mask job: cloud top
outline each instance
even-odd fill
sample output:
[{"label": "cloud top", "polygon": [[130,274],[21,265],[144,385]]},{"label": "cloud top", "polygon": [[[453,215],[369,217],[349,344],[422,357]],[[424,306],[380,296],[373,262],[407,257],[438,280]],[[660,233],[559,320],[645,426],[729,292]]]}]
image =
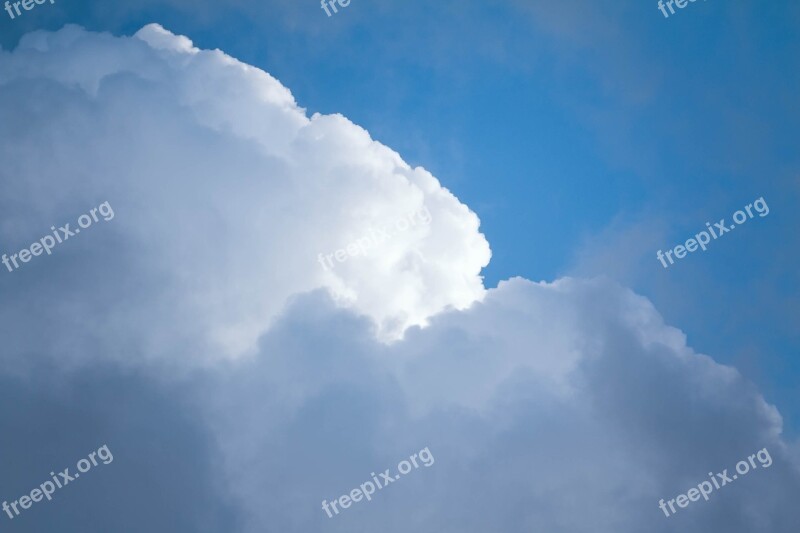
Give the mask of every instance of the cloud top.
[{"label": "cloud top", "polygon": [[[463,309],[484,296],[480,272],[490,258],[489,246],[479,229],[479,219],[423,168],[411,168],[400,156],[340,115],[308,117],[287,88],[264,71],[242,63],[220,51],[199,50],[187,39],[152,23],[130,37],[115,37],[68,26],[55,33],[35,32],[24,37],[15,51],[0,53],[0,104],[11,117],[0,129],[9,142],[1,149],[5,160],[13,161],[3,171],[0,207],[7,214],[0,236],[12,249],[57,223],[70,220],[98,198],[111,203],[118,214],[107,245],[125,252],[103,255],[105,276],[94,276],[90,257],[73,257],[71,283],[83,292],[101,293],[108,277],[139,286],[137,305],[89,309],[79,300],[69,303],[112,336],[134,333],[148,352],[180,353],[188,343],[197,354],[234,356],[249,353],[290,296],[323,287],[342,295],[339,302],[373,318],[380,339],[397,339],[408,326],[425,324],[429,317],[447,308]],[[432,221],[406,229],[362,255],[327,268],[319,260],[366,235],[424,209]],[[50,272],[66,276],[67,252],[49,262]],[[24,288],[34,297],[45,298],[45,288],[34,279]]]}]

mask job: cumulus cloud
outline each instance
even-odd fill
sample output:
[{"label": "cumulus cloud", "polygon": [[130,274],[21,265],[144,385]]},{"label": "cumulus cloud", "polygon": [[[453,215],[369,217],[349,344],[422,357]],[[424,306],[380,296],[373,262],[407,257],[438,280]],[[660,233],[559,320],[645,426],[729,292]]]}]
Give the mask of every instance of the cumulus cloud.
[{"label": "cumulus cloud", "polygon": [[[29,458],[3,480],[17,498],[55,464],[67,464],[106,441],[115,452],[114,467],[82,480],[73,493],[13,522],[48,530],[59,520],[76,520],[72,500],[98,520],[80,530],[255,531],[523,532],[762,531],[790,533],[800,520],[793,498],[800,487],[797,455],[782,438],[782,417],[740,373],[692,350],[682,332],[667,325],[648,300],[610,281],[566,278],[547,284],[514,278],[487,292],[479,274],[491,255],[475,215],[422,168],[414,168],[342,116],[306,116],[288,90],[266,73],[150,24],[128,39],[73,28],[27,35],[13,52],[0,52],[0,152],[5,163],[0,171],[0,239],[9,254],[108,199],[117,216],[14,271],[0,273],[0,330],[5,341],[0,387],[6,410],[0,456]],[[766,446],[775,462],[668,519],[656,506]],[[436,461],[330,520],[320,507],[426,446]],[[316,259],[425,206],[432,223],[408,228],[369,252],[326,269]],[[327,290],[349,295],[336,305]],[[53,427],[46,435],[25,428]]]},{"label": "cumulus cloud", "polygon": [[[484,301],[465,311],[453,311],[436,317],[428,328],[411,330],[402,342],[385,347],[371,339],[367,323],[343,311],[335,314],[315,297],[300,298],[261,343],[261,356],[232,372],[220,388],[211,387],[213,423],[229,462],[230,489],[244,505],[251,524],[291,531],[352,531],[376,529],[391,531],[623,531],[789,531],[800,516],[790,502],[800,485],[800,470],[781,436],[782,418],[738,372],[688,348],[681,332],[667,325],[647,300],[609,281],[564,279],[552,284],[513,279],[490,291]],[[331,521],[319,507],[322,498],[330,501],[427,445],[437,459],[434,466],[403,478],[365,506],[359,503]],[[657,507],[660,498],[671,499],[707,478],[707,471],[720,472],[766,446],[773,456],[773,467],[754,472],[714,494],[710,503],[697,504],[667,519]],[[317,496],[313,511],[308,499]]]},{"label": "cumulus cloud", "polygon": [[[411,168],[395,152],[371,139],[367,132],[341,116],[306,115],[286,88],[265,72],[239,62],[221,52],[196,50],[189,40],[151,24],[127,39],[89,33],[73,25],[55,33],[35,32],[24,37],[16,50],[0,54],[0,89],[3,95],[2,151],[4,162],[0,207],[6,215],[0,233],[8,252],[23,248],[48,231],[50,225],[68,222],[96,203],[108,200],[117,212],[116,221],[93,239],[107,239],[106,251],[90,251],[87,238],[13,273],[15,281],[47,271],[48,276],[68,277],[76,297],[56,304],[71,307],[74,325],[60,337],[83,343],[99,340],[113,346],[115,340],[125,336],[151,354],[182,354],[189,345],[196,356],[246,354],[290,295],[326,286],[348,296],[341,301],[373,318],[383,339],[397,338],[407,326],[425,324],[428,317],[448,307],[464,308],[483,296],[480,269],[489,262],[489,246],[478,230],[479,219],[423,168]],[[325,266],[318,257],[343,248],[375,227],[383,227],[424,208],[431,212],[431,224],[418,224],[351,261]],[[44,319],[39,305],[50,289],[33,280],[7,317],[22,328],[32,317]],[[114,305],[85,298],[83,293],[113,297],[136,286],[161,286],[161,291],[136,291],[137,305]],[[77,333],[87,321],[95,325],[99,339],[86,339]],[[99,270],[115,277],[104,287]]]}]

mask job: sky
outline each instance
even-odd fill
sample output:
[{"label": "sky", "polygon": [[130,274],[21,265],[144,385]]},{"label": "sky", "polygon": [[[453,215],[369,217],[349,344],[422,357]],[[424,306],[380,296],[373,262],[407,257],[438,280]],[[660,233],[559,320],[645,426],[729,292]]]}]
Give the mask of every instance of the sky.
[{"label": "sky", "polygon": [[[0,502],[15,500],[105,444],[115,457],[13,518],[0,511],[2,531],[370,531],[675,531],[790,532],[800,520],[793,498],[800,487],[799,238],[800,162],[800,6],[792,2],[693,2],[666,18],[653,2],[489,0],[483,2],[353,1],[329,17],[317,2],[186,1],[97,3],[55,0],[0,20],[0,252],[10,256],[97,208],[93,224],[15,269],[0,266],[0,398]],[[772,462],[667,517],[658,505],[763,449]],[[436,459],[330,518],[322,506],[425,448]],[[657,257],[723,219],[735,228],[666,268]],[[733,213],[753,204],[764,207],[738,226]]]}]

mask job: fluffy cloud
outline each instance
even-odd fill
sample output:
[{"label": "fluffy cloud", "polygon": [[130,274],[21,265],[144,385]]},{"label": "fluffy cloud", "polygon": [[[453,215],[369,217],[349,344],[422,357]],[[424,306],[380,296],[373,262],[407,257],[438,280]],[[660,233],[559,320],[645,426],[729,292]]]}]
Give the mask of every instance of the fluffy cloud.
[{"label": "fluffy cloud", "polygon": [[[738,372],[690,349],[682,332],[666,325],[649,301],[609,281],[565,278],[549,284],[512,279],[486,292],[478,275],[491,254],[474,215],[422,168],[411,169],[400,157],[341,116],[307,116],[284,87],[268,74],[152,25],[125,39],[71,28],[26,36],[15,51],[0,53],[0,154],[0,239],[10,254],[107,199],[117,215],[13,272],[0,272],[0,329],[4,342],[0,384],[5,406],[0,457],[26,457],[21,467],[3,470],[4,500],[22,495],[54,466],[67,465],[107,441],[116,461],[45,507],[33,509],[12,524],[48,530],[63,522],[114,531],[258,531],[521,532],[762,531],[789,533],[800,520],[792,499],[800,488],[797,455],[781,437],[781,415]],[[330,520],[320,507],[322,499],[333,500],[427,445],[436,461]],[[656,506],[767,446],[772,463],[667,519]],[[408,228],[369,252],[325,270],[316,257],[346,246],[377,226],[391,223],[426,206],[432,223]],[[324,288],[350,295],[336,306]]]},{"label": "fluffy cloud", "polygon": [[[781,417],[739,373],[687,348],[682,332],[668,326],[647,300],[609,282],[566,279],[550,284],[514,279],[489,292],[485,300],[466,311],[453,311],[436,317],[428,328],[410,330],[403,341],[386,347],[371,339],[367,323],[312,296],[298,300],[262,342],[260,356],[233,371],[218,389],[210,385],[212,422],[228,460],[229,488],[244,505],[253,531],[269,525],[285,531],[360,531],[380,528],[391,532],[574,531],[754,531],[789,532],[800,516],[791,502],[800,486],[800,470],[781,437]],[[332,520],[318,506],[337,497],[427,445],[435,456],[436,465],[410,474],[366,504],[360,503]],[[705,480],[709,471],[721,472],[766,446],[775,462],[770,468],[758,470],[713,494],[711,499],[667,519],[657,507],[660,498],[670,499]]]},{"label": "fluffy cloud", "polygon": [[[219,51],[199,51],[187,40],[150,24],[131,38],[117,38],[68,27],[56,33],[35,32],[24,37],[15,51],[0,55],[0,88],[3,94],[3,161],[0,207],[5,214],[0,233],[8,253],[29,245],[55,224],[67,223],[98,203],[108,199],[118,216],[92,238],[108,241],[102,249],[82,238],[13,274],[15,282],[32,279],[7,319],[21,326],[43,317],[40,303],[51,289],[38,281],[50,276],[69,278],[76,296],[56,303],[71,308],[73,326],[58,338],[84,344],[100,340],[111,348],[124,336],[153,356],[192,352],[197,356],[246,354],[290,295],[326,286],[348,296],[341,301],[374,318],[382,338],[395,338],[409,325],[424,324],[428,317],[448,307],[464,308],[483,296],[480,269],[488,263],[490,253],[475,216],[423,168],[410,168],[398,155],[341,116],[307,116],[284,86],[263,71],[238,62]],[[323,266],[318,255],[336,252],[370,232],[427,208],[434,222],[415,225],[346,262]],[[116,298],[133,289],[136,305],[91,301],[106,296]],[[96,326],[95,340],[77,332],[88,322]],[[48,340],[36,335],[34,343]]]}]

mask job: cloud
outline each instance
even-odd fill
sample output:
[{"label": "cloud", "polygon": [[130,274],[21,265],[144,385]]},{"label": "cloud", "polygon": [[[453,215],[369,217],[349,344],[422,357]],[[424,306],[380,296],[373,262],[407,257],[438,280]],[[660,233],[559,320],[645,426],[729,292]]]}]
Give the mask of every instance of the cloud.
[{"label": "cloud", "polygon": [[[410,330],[404,340],[387,347],[372,340],[367,322],[344,311],[337,311],[318,294],[297,299],[261,343],[261,355],[228,373],[220,386],[207,388],[212,424],[228,460],[230,490],[243,505],[252,531],[271,526],[284,531],[356,531],[380,528],[389,531],[661,531],[790,531],[799,516],[790,499],[800,486],[800,470],[781,436],[782,418],[738,372],[688,348],[683,333],[667,325],[646,299],[608,281],[563,279],[551,284],[514,279],[489,292],[484,301],[465,311],[453,311],[436,317],[428,328]],[[712,495],[712,499],[667,519],[657,507],[660,498],[671,499],[706,479],[710,469],[718,473],[766,446],[773,456],[773,467],[754,472]],[[410,475],[378,494],[371,503],[359,504],[330,520],[319,504],[336,498],[427,445],[435,456],[436,465]]]},{"label": "cloud", "polygon": [[[287,532],[384,530],[390,532],[655,531],[793,532],[800,516],[792,500],[800,485],[796,448],[781,438],[782,417],[740,373],[690,349],[682,332],[667,325],[648,300],[610,281],[567,278],[543,284],[516,278],[485,291],[479,273],[491,256],[477,217],[422,168],[411,168],[396,154],[340,115],[307,117],[286,88],[266,73],[150,24],[128,39],[72,28],[26,35],[16,50],[0,54],[0,152],[5,163],[0,172],[0,240],[10,254],[107,199],[116,217],[13,272],[0,272],[1,382],[5,457],[27,458],[8,480],[14,498],[32,488],[53,463],[67,465],[107,441],[116,461],[60,500],[21,518],[45,531],[55,515],[77,524],[87,508],[104,530]],[[331,520],[320,503],[336,498],[427,445],[437,461]],[[775,462],[667,519],[656,506],[767,446]],[[425,206],[432,221],[397,234],[368,256],[357,256],[326,270],[316,258]],[[356,297],[348,307],[334,305],[325,289],[347,290]]]},{"label": "cloud", "polygon": [[5,431],[0,441],[1,501],[14,502],[51,478],[49,472],[75,474],[77,462],[105,444],[114,458],[108,465],[102,462],[55,492],[51,501],[43,500],[10,520],[4,512],[0,515],[3,530],[25,532],[66,530],[89,531],[219,532],[241,530],[239,510],[218,491],[220,455],[199,414],[186,402],[186,389],[173,383],[168,386],[141,372],[130,372],[111,365],[101,364],[66,373],[44,358],[29,361],[32,371],[16,376],[0,373],[0,423]]},{"label": "cloud", "polygon": [[[95,234],[3,278],[13,292],[26,294],[3,312],[14,328],[55,318],[65,310],[42,305],[51,290],[40,273],[69,279],[75,294],[55,304],[70,308],[72,326],[59,334],[60,342],[112,344],[125,336],[149,353],[172,357],[189,346],[197,358],[248,353],[290,295],[326,286],[352,296],[351,306],[374,318],[384,339],[396,338],[409,325],[424,324],[428,317],[448,307],[465,308],[483,296],[480,269],[488,263],[490,250],[478,229],[479,219],[423,168],[410,168],[396,153],[372,139],[366,131],[339,115],[307,117],[286,88],[266,73],[216,51],[199,51],[184,37],[173,35],[157,25],[148,25],[129,39],[91,33],[71,25],[56,33],[35,32],[24,37],[16,50],[0,55],[0,88],[3,98],[4,161],[0,208],[6,214],[0,237],[10,254],[102,201],[110,201],[118,217],[99,235]],[[339,250],[372,228],[386,225],[424,208],[430,211],[433,223],[409,228],[371,253],[326,270],[318,256]],[[137,304],[125,306],[91,300],[119,296],[136,286]],[[32,335],[32,349],[51,350],[47,337]],[[92,340],[79,332],[87,322],[96,326]]]}]

